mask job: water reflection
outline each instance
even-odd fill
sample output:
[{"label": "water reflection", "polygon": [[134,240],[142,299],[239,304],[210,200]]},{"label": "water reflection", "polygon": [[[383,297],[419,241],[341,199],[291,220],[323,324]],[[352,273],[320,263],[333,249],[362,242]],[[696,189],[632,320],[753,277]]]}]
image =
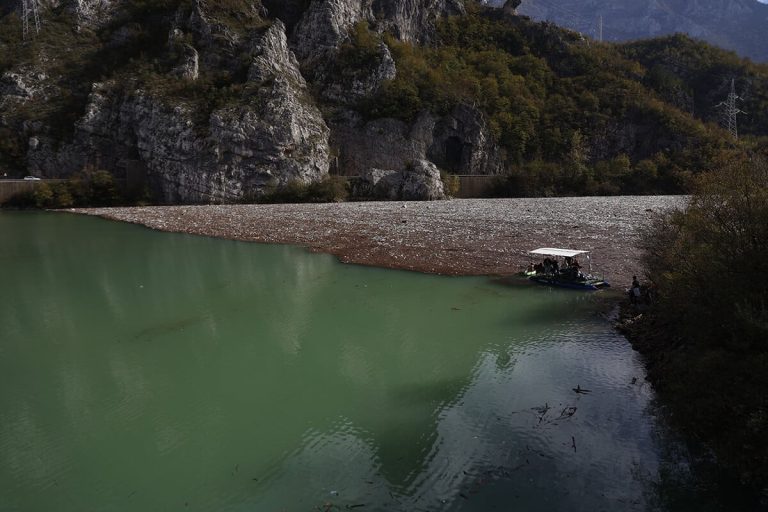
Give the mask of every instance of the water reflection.
[{"label": "water reflection", "polygon": [[[632,510],[646,507],[648,480],[636,476],[658,474],[659,442],[653,417],[646,413],[650,390],[631,382],[643,374],[639,360],[607,324],[595,318],[584,295],[532,287],[501,286],[483,279],[451,279],[341,265],[332,258],[289,247],[271,247],[152,232],[138,227],[66,215],[2,213],[0,227],[10,242],[0,248],[0,261],[17,270],[7,277],[12,293],[0,297],[0,371],[4,380],[0,395],[0,488],[10,489],[7,509],[105,509],[294,510],[365,505],[364,510],[484,510],[501,505],[530,510]],[[571,391],[578,385],[593,392],[582,396]]]}]

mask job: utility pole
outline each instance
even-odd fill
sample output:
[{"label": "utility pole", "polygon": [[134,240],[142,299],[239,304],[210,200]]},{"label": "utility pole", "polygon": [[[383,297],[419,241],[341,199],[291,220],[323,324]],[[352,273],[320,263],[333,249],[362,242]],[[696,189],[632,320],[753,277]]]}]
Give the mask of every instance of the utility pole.
[{"label": "utility pole", "polygon": [[724,107],[724,115],[727,128],[734,139],[738,139],[737,119],[737,115],[747,113],[737,108],[736,101],[742,99],[736,94],[735,87],[735,79],[732,79],[730,91],[726,100],[717,105],[716,108]]},{"label": "utility pole", "polygon": [[30,18],[33,20],[35,35],[39,33],[40,29],[40,21],[38,0],[21,0],[23,31],[23,38],[26,42],[31,36],[30,29]]},{"label": "utility pole", "polygon": [[599,17],[598,40],[603,43],[603,17],[601,14]]}]

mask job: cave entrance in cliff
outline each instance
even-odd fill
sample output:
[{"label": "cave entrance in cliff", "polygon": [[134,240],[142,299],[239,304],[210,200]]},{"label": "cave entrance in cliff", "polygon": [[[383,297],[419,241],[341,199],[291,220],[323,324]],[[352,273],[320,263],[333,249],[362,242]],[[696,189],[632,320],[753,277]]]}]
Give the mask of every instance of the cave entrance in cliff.
[{"label": "cave entrance in cliff", "polygon": [[306,10],[309,6],[311,0],[263,0],[262,4],[267,10],[269,17],[280,19],[286,26],[289,33],[299,21]]},{"label": "cave entrance in cliff", "polygon": [[454,136],[446,138],[445,145],[445,158],[444,167],[451,172],[458,172],[462,170],[464,159],[464,151],[465,145],[461,138]]}]

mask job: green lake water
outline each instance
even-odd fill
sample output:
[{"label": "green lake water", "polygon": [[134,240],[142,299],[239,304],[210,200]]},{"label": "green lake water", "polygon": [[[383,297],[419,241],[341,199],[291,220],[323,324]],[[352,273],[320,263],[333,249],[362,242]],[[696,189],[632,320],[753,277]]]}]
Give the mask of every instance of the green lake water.
[{"label": "green lake water", "polygon": [[[449,278],[339,264],[334,258],[293,247],[251,244],[151,231],[137,226],[68,214],[0,212],[0,269],[0,511],[329,511],[526,510],[555,511],[646,510],[653,505],[662,444],[640,358],[597,310],[599,295],[477,278]],[[577,385],[592,393],[575,394]]]}]

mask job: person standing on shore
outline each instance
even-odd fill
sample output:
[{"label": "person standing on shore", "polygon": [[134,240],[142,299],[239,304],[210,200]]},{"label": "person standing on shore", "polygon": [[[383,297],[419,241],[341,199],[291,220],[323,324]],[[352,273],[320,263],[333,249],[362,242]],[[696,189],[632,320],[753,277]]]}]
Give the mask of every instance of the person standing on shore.
[{"label": "person standing on shore", "polygon": [[637,278],[637,276],[633,276],[632,286],[629,291],[630,300],[633,305],[637,304],[639,300],[641,295],[641,291],[640,284]]}]

